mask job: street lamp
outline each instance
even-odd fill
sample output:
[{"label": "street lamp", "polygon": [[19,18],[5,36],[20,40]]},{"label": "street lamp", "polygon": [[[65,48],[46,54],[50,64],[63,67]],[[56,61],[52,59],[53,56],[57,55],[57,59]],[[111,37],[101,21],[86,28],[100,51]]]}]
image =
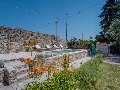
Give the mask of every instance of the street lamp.
[{"label": "street lamp", "polygon": [[66,15],[66,42],[67,40],[67,13]]}]

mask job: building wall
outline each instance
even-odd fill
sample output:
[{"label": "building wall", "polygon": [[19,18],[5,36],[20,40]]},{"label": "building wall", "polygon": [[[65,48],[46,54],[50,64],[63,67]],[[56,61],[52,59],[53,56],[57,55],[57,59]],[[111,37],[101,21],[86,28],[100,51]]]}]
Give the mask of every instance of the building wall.
[{"label": "building wall", "polygon": [[36,40],[40,46],[48,44],[51,46],[52,44],[56,44],[58,47],[61,43],[63,46],[66,46],[66,42],[65,40],[61,40],[61,39],[57,37],[57,41],[55,35],[51,35],[39,33],[26,30],[16,28],[12,28],[8,27],[0,26],[0,53],[5,53],[14,52],[25,51],[24,48],[23,43],[26,41],[32,40]]}]

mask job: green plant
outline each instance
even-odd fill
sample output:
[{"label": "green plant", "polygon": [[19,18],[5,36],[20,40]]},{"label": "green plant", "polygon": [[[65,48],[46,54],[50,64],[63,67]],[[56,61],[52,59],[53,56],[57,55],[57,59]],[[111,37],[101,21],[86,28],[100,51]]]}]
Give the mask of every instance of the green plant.
[{"label": "green plant", "polygon": [[68,65],[69,58],[68,58],[70,55],[67,56],[66,54],[60,57],[61,58],[63,59],[62,63],[63,71],[54,70],[53,77],[52,77],[41,83],[37,81],[33,81],[32,83],[25,85],[27,86],[23,89],[26,90],[74,90],[78,89],[83,90],[96,90],[96,85],[99,80],[100,76],[101,69],[100,66],[103,62],[104,58],[101,54],[96,54],[96,56],[91,60],[86,63],[79,68],[74,70],[75,69],[70,69],[69,71],[68,67],[69,63]]},{"label": "green plant", "polygon": [[73,76],[73,73],[72,73],[67,70],[64,70],[56,74],[54,74],[53,79],[52,77],[49,81],[43,82],[42,88],[45,88],[42,90],[46,89],[53,90],[75,90],[76,86],[75,88],[75,82],[76,82]]},{"label": "green plant", "polygon": [[49,79],[41,83],[37,82],[34,82],[30,84],[28,84],[24,90],[75,90],[76,88],[75,84],[76,86],[75,82],[76,84],[76,81],[73,76],[74,73],[71,73],[71,72],[67,70],[63,70],[63,71],[55,73],[52,78]]},{"label": "green plant", "polygon": [[5,64],[4,63],[3,61],[0,61],[0,68],[3,68]]},{"label": "green plant", "polygon": [[100,76],[99,77],[100,67],[99,68],[100,65],[103,61],[103,56],[101,54],[97,54],[95,58],[94,56],[94,59],[90,60],[92,61],[89,61],[80,68],[78,69],[76,69],[75,73],[76,71],[76,73],[74,77],[76,78],[77,86],[82,90],[94,90],[97,88],[95,87],[98,80]]},{"label": "green plant", "polygon": [[95,44],[95,41],[92,40],[92,38],[91,36],[89,40],[79,40],[81,39],[78,40],[74,37],[67,43],[69,48],[85,48],[86,49],[91,48],[92,44]]},{"label": "green plant", "polygon": [[28,52],[30,51],[30,48],[28,46],[25,51]]},{"label": "green plant", "polygon": [[100,50],[96,49],[95,55],[96,54],[100,54]]}]

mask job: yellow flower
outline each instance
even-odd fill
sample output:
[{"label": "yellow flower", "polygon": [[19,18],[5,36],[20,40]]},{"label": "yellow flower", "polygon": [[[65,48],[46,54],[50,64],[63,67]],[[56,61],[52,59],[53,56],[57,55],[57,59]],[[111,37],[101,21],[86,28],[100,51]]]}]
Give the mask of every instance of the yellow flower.
[{"label": "yellow flower", "polygon": [[64,65],[64,61],[62,61],[61,64],[62,67]]},{"label": "yellow flower", "polygon": [[68,56],[71,56],[73,54],[68,54]]},{"label": "yellow flower", "polygon": [[68,66],[68,64],[65,64],[65,66]]},{"label": "yellow flower", "polygon": [[36,63],[39,63],[41,60],[39,58],[35,58]]},{"label": "yellow flower", "polygon": [[24,62],[25,64],[29,64],[31,60],[32,59],[28,58],[24,60]]},{"label": "yellow flower", "polygon": [[54,68],[54,66],[50,65],[49,68]]},{"label": "yellow flower", "polygon": [[36,40],[32,40],[31,43],[32,45],[36,45],[37,43],[37,41]]},{"label": "yellow flower", "polygon": [[42,66],[39,68],[39,72],[41,73],[44,73],[46,71],[46,67]]},{"label": "yellow flower", "polygon": [[68,71],[73,72],[74,72],[74,69],[71,69]]},{"label": "yellow flower", "polygon": [[59,58],[63,58],[63,55],[62,55],[60,56],[59,57]]},{"label": "yellow flower", "polygon": [[27,45],[31,45],[31,42],[30,39],[27,43]]},{"label": "yellow flower", "polygon": [[69,59],[70,58],[66,57],[66,61],[69,61]]},{"label": "yellow flower", "polygon": [[32,72],[36,73],[36,75],[39,71],[40,70],[36,67],[33,67],[31,71]]},{"label": "yellow flower", "polygon": [[54,61],[52,61],[51,64],[54,65],[57,63]]},{"label": "yellow flower", "polygon": [[65,54],[63,56],[65,59],[67,55]]},{"label": "yellow flower", "polygon": [[55,74],[59,72],[56,68],[55,70],[54,68],[53,73],[55,73]]}]

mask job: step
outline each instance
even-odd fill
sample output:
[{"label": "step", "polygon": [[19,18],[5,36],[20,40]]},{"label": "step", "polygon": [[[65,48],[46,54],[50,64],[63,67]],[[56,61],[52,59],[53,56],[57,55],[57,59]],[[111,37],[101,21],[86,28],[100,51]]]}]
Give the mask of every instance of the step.
[{"label": "step", "polygon": [[19,76],[17,76],[17,82],[20,82],[30,78],[29,74],[27,73],[25,74],[23,74]]},{"label": "step", "polygon": [[106,57],[106,59],[113,60],[120,60],[120,57]]},{"label": "step", "polygon": [[6,64],[13,67],[14,68],[19,70],[19,69],[28,67],[29,66],[20,61],[13,61],[12,63],[12,61],[8,63],[4,63]]},{"label": "step", "polygon": [[21,65],[17,65],[13,66],[14,68],[18,70],[23,69],[28,67],[29,66],[23,63],[19,64]]},{"label": "step", "polygon": [[17,70],[16,74],[17,72],[17,76],[21,76],[20,75],[28,73],[29,69],[29,67],[25,67],[27,68],[22,68],[18,70]]},{"label": "step", "polygon": [[25,59],[23,58],[17,58],[19,59],[14,59],[2,60],[6,63],[14,62],[17,61],[23,61]]}]

